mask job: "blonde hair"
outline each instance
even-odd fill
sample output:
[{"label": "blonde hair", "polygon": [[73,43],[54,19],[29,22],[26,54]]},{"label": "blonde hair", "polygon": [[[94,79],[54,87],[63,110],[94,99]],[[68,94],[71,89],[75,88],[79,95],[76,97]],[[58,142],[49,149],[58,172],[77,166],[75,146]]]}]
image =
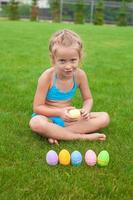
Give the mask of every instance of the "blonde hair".
[{"label": "blonde hair", "polygon": [[53,55],[54,55],[56,51],[58,48],[59,47],[71,47],[75,48],[78,52],[79,53],[79,57],[82,58],[83,52],[83,45],[80,37],[79,36],[79,35],[72,31],[67,29],[64,29],[54,33],[49,42],[49,50],[52,56]]}]

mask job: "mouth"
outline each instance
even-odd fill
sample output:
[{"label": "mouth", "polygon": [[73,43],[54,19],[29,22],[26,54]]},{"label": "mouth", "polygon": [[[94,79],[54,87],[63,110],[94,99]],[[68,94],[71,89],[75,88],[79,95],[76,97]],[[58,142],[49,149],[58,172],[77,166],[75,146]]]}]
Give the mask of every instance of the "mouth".
[{"label": "mouth", "polygon": [[70,70],[69,71],[65,71],[65,73],[72,73],[74,71]]},{"label": "mouth", "polygon": [[73,72],[74,71],[66,71],[65,74],[67,76],[72,76]]}]

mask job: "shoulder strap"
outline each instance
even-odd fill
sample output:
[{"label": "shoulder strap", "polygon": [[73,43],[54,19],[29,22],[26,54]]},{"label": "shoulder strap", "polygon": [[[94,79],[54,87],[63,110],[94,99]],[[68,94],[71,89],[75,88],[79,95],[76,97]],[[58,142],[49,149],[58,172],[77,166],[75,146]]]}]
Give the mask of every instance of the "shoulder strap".
[{"label": "shoulder strap", "polygon": [[75,75],[75,72],[73,76],[74,86],[77,86]]},{"label": "shoulder strap", "polygon": [[57,79],[57,75],[58,74],[54,73],[53,82],[54,87],[56,84]]}]

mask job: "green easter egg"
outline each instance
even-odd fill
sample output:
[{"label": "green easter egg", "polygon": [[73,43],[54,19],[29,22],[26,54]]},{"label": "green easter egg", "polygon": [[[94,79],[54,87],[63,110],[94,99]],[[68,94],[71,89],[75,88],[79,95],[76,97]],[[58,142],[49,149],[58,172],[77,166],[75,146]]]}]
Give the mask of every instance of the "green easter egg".
[{"label": "green easter egg", "polygon": [[97,159],[98,165],[103,166],[107,166],[109,162],[109,153],[105,150],[104,150],[100,152]]}]

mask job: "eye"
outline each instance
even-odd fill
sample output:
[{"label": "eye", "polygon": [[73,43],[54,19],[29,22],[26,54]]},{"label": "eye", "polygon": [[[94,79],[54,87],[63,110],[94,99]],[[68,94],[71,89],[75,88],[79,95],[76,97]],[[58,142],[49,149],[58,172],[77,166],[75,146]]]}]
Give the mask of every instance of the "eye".
[{"label": "eye", "polygon": [[62,64],[66,63],[65,62],[65,59],[61,59],[58,61]]},{"label": "eye", "polygon": [[74,58],[70,60],[72,61],[70,62],[74,63],[78,60],[75,58]]}]

